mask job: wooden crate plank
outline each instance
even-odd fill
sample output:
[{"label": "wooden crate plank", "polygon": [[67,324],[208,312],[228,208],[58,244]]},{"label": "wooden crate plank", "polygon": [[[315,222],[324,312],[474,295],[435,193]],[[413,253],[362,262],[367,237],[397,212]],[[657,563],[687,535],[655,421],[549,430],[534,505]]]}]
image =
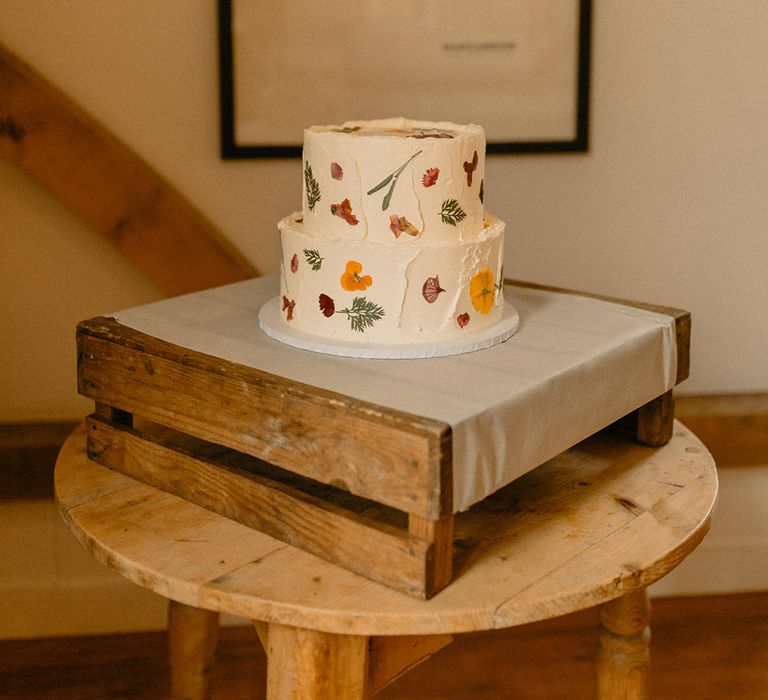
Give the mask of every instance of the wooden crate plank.
[{"label": "wooden crate plank", "polygon": [[449,584],[453,578],[453,542],[455,515],[445,515],[437,521],[432,521],[410,514],[408,520],[408,530],[411,535],[425,539],[434,545],[432,556],[432,564],[434,568],[434,585],[437,590],[441,589]]},{"label": "wooden crate plank", "polygon": [[256,276],[257,271],[211,222],[143,160],[74,103],[0,45],[0,153],[21,166],[92,228],[112,242],[150,279],[167,294],[174,295],[195,291]]},{"label": "wooden crate plank", "polygon": [[[96,415],[87,420],[89,457],[99,463],[286,542],[389,586],[418,597],[429,597],[436,592],[434,547],[429,541],[364,516],[344,511],[332,504],[232,464],[200,458],[157,436],[141,433],[131,428],[109,423]],[[440,587],[449,581],[439,580]],[[440,571],[446,566],[438,562]]]},{"label": "wooden crate plank", "polygon": [[93,400],[128,411],[191,435],[243,452],[316,480],[433,521],[452,512],[450,426],[294,382],[263,372],[186,350],[121,326],[111,319],[98,319],[79,326],[79,391]]},{"label": "wooden crate plank", "polygon": [[642,444],[657,447],[667,443],[673,435],[674,413],[674,403],[673,392],[670,390],[636,410],[636,440]]}]

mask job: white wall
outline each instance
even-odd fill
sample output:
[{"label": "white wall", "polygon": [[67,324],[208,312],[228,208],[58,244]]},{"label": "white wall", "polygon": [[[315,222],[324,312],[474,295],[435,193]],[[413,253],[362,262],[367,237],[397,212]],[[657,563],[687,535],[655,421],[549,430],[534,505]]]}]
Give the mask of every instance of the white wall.
[{"label": "white wall", "polygon": [[[768,57],[763,40],[768,34],[768,4],[759,0],[724,3],[713,0],[594,0],[591,149],[588,154],[490,157],[487,167],[487,206],[508,222],[507,273],[515,277],[682,307],[694,312],[692,376],[682,387],[686,393],[768,391],[765,345],[768,338],[768,129]],[[216,8],[214,0],[1,0],[0,41],[51,80],[118,135],[195,202],[265,274],[277,270],[278,241],[274,222],[300,205],[301,168],[297,160],[222,162],[218,155]],[[13,164],[0,160],[0,324],[10,331],[0,334],[0,421],[76,418],[87,410],[87,403],[75,396],[73,328],[79,319],[157,298],[160,292],[107,244],[89,231]]]}]

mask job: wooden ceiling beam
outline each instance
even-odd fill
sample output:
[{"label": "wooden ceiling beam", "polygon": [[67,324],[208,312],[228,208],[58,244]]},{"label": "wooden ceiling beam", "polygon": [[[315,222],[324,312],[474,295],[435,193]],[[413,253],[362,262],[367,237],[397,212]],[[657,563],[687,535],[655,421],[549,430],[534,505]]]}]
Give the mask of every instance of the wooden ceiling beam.
[{"label": "wooden ceiling beam", "polygon": [[112,242],[152,281],[164,292],[171,296],[200,290],[256,276],[257,271],[210,221],[147,163],[77,105],[0,44],[0,154],[17,163],[92,228]]}]

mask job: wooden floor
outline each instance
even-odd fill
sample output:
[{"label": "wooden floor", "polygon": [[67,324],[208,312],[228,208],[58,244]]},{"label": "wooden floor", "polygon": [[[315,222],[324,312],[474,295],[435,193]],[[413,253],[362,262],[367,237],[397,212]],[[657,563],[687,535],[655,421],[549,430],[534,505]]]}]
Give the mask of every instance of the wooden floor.
[{"label": "wooden floor", "polygon": [[[404,676],[377,697],[391,700],[504,698],[550,700],[593,698],[595,694],[594,661],[596,643],[594,610],[512,630],[463,636],[421,666]],[[653,623],[651,696],[652,700],[768,700],[768,593],[654,600]],[[165,637],[161,632],[113,636],[0,641],[0,698],[18,700],[44,698],[65,699],[135,698],[156,700],[167,696],[168,688]],[[228,700],[264,697],[265,658],[255,633],[250,627],[223,627],[213,678],[212,699]]]}]

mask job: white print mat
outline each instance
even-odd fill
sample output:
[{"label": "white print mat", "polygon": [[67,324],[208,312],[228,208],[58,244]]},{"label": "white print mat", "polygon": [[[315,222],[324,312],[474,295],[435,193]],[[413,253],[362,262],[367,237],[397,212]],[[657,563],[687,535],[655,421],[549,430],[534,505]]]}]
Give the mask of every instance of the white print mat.
[{"label": "white print mat", "polygon": [[503,343],[471,353],[426,359],[365,359],[333,356],[290,347],[267,336],[259,327],[258,314],[263,304],[277,293],[278,277],[264,277],[165,300],[111,314],[125,326],[190,349],[341,394],[448,423],[453,431],[454,512],[459,512],[624,415],[672,388],[676,380],[676,343],[673,317],[582,296],[506,286],[505,295],[520,315],[516,333]]}]

